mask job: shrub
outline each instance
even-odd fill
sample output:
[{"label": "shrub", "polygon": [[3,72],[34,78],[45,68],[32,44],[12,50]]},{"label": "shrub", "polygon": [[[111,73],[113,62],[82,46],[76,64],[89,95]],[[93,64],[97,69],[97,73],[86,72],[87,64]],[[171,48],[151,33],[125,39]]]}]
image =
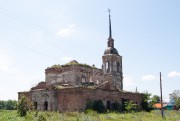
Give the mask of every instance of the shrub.
[{"label": "shrub", "polygon": [[104,113],[105,111],[105,107],[102,100],[95,100],[93,105],[93,109],[99,113]]},{"label": "shrub", "polygon": [[147,93],[144,93],[143,98],[141,103],[142,109],[149,112],[150,111],[153,109],[151,104],[150,103],[150,98],[151,94]]},{"label": "shrub", "polygon": [[102,100],[97,100],[93,101],[91,100],[87,102],[86,106],[86,110],[91,109],[98,112],[99,113],[104,113],[105,111],[105,107]]},{"label": "shrub", "polygon": [[131,102],[126,102],[125,104],[125,108],[127,112],[137,111],[137,104],[133,103],[133,101],[129,101]]},{"label": "shrub", "polygon": [[56,64],[52,66],[50,67],[52,68],[60,68],[62,66],[60,64]]},{"label": "shrub", "polygon": [[22,96],[22,97],[18,102],[17,109],[18,113],[22,118],[22,116],[26,116],[28,110],[30,110],[32,105],[28,99],[26,97]]},{"label": "shrub", "polygon": [[86,110],[91,109],[93,109],[94,105],[93,107],[94,104],[94,101],[90,100],[86,103],[86,109],[85,107]]},{"label": "shrub", "polygon": [[116,102],[113,102],[111,105],[111,110],[113,111],[120,112],[121,111],[121,107],[120,103]]}]

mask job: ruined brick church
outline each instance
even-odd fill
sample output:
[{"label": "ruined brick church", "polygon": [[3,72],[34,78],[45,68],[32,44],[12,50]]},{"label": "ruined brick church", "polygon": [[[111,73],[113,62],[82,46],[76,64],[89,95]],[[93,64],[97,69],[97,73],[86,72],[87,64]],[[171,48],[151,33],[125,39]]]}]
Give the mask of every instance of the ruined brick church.
[{"label": "ruined brick church", "polygon": [[102,68],[100,69],[94,66],[90,66],[86,64],[79,63],[75,60],[63,65],[55,65],[46,69],[45,70],[45,82],[39,82],[36,86],[31,88],[30,91],[18,92],[18,99],[20,99],[23,95],[30,99],[31,102],[33,103],[36,110],[40,110],[57,111],[61,112],[72,111],[82,111],[86,108],[86,103],[91,100],[102,100],[107,109],[111,109],[111,103],[115,102],[119,102],[122,106],[124,102],[129,100],[134,102],[141,108],[140,104],[142,99],[142,94],[135,92],[127,92],[123,90],[123,82],[122,61],[122,57],[114,46],[114,39],[112,38],[111,27],[111,19],[109,13],[109,36],[107,44],[107,48],[106,48],[102,57]]}]

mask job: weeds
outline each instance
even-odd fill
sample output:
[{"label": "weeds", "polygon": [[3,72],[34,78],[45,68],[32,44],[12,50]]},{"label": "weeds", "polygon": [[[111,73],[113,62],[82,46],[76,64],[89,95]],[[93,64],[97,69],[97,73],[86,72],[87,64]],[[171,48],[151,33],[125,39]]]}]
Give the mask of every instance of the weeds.
[{"label": "weeds", "polygon": [[115,112],[98,114],[97,112],[91,110],[87,110],[85,113],[71,112],[64,113],[52,112],[29,112],[25,117],[21,117],[17,115],[17,111],[13,111],[1,110],[0,113],[0,121],[173,121],[180,120],[180,111],[165,111],[165,118],[162,119],[160,111],[158,110],[153,111],[149,112],[143,112],[125,113],[117,113]]}]

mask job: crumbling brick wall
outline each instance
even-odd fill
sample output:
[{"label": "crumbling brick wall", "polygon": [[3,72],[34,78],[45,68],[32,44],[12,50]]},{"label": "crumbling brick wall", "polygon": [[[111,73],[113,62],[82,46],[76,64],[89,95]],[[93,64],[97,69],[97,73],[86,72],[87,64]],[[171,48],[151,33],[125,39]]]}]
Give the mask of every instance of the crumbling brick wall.
[{"label": "crumbling brick wall", "polygon": [[132,101],[135,103],[141,108],[141,102],[143,94],[138,93],[124,92],[110,90],[96,89],[92,89],[80,87],[76,88],[62,89],[58,91],[58,109],[60,112],[73,111],[84,111],[87,101],[92,100],[97,100],[101,99],[106,107],[107,101],[114,102],[119,102],[122,106],[122,100],[124,99],[128,99],[126,100]]}]

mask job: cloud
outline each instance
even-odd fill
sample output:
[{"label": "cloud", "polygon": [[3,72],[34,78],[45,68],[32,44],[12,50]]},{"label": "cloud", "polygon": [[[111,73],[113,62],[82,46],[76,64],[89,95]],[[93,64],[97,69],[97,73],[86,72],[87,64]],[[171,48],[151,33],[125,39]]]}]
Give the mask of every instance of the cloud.
[{"label": "cloud", "polygon": [[76,26],[73,24],[69,25],[67,26],[69,27],[59,30],[56,34],[60,36],[65,37],[73,34],[75,30],[74,27]]},{"label": "cloud", "polygon": [[172,71],[173,72],[169,72],[167,76],[170,77],[180,77],[180,72]]},{"label": "cloud", "polygon": [[70,57],[65,57],[67,56],[61,58],[61,59],[66,62],[68,62],[72,60],[72,58]]},{"label": "cloud", "polygon": [[150,74],[142,76],[142,80],[156,80],[157,78],[153,75]]},{"label": "cloud", "polygon": [[125,76],[123,80],[124,85],[129,86],[130,85],[134,85],[134,82],[132,78],[128,76]]}]

